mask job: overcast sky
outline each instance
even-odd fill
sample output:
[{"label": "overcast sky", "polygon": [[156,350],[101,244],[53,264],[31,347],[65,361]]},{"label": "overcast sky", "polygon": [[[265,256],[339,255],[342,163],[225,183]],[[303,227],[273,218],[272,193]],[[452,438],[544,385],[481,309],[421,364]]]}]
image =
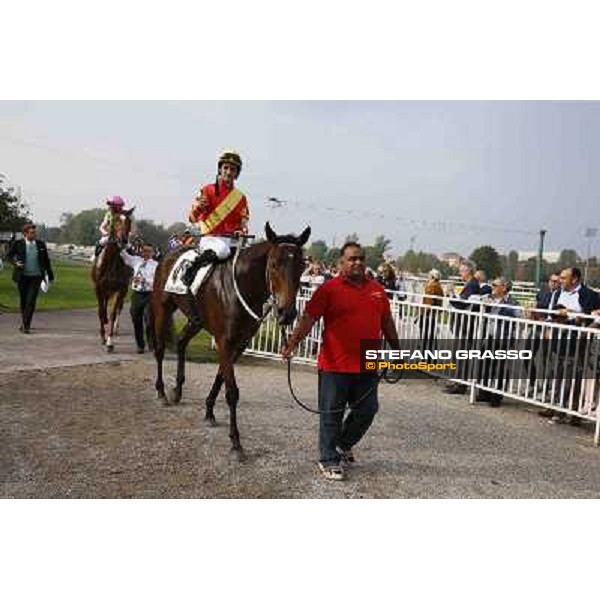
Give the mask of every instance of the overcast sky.
[{"label": "overcast sky", "polygon": [[[600,194],[600,102],[355,102],[148,102],[0,102],[0,107],[0,171],[15,185],[20,185],[37,221],[57,225],[62,212],[102,206],[105,196],[120,194],[136,206],[136,215],[169,224],[183,219],[199,185],[214,178],[216,157],[221,149],[238,149],[245,162],[238,185],[250,199],[251,229],[257,232],[269,218],[277,231],[298,232],[308,223],[313,229],[313,239],[341,242],[348,233],[357,232],[362,242],[369,243],[381,232],[392,240],[394,254],[405,252],[412,242],[415,249],[439,253],[445,251],[470,252],[474,247],[488,242],[501,251],[537,249],[539,228],[547,228],[546,250],[572,247],[586,254],[585,228],[597,226]],[[284,204],[279,208],[267,208],[267,197],[278,197]],[[592,254],[600,253],[600,235],[592,245]]]}]

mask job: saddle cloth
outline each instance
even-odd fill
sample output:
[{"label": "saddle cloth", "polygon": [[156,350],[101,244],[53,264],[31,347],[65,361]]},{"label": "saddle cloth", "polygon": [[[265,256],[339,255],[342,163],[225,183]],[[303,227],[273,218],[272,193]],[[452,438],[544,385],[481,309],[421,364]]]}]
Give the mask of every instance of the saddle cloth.
[{"label": "saddle cloth", "polygon": [[[183,274],[198,255],[193,248],[180,256],[173,266],[166,281],[164,288],[166,292],[184,295],[187,294],[187,288],[181,280]],[[195,295],[211,270],[213,269],[214,265],[210,264],[199,269],[191,286],[191,292]]]}]

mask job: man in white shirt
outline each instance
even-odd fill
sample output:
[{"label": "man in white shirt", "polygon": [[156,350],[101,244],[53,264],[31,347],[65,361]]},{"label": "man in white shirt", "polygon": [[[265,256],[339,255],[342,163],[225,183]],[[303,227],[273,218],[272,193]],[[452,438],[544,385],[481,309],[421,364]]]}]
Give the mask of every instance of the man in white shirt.
[{"label": "man in white shirt", "polygon": [[158,262],[153,259],[154,249],[151,244],[144,244],[141,257],[128,254],[126,250],[121,251],[121,256],[126,265],[133,269],[132,290],[132,296],[130,308],[138,354],[142,354],[145,348],[144,329],[145,328],[149,347],[153,347],[153,333],[151,329],[149,316],[151,295],[153,289],[154,277]]}]

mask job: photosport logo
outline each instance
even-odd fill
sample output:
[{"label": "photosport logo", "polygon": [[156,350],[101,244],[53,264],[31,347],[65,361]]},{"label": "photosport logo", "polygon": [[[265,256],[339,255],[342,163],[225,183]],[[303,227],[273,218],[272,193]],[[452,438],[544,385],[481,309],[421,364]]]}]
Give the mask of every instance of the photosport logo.
[{"label": "photosport logo", "polygon": [[403,371],[404,377],[415,373],[432,372],[452,378],[469,373],[473,374],[491,365],[504,365],[508,363],[518,363],[521,367],[533,359],[532,349],[520,348],[502,342],[502,340],[495,344],[488,340],[448,340],[438,341],[435,348],[426,348],[419,338],[409,340],[400,340],[400,349],[382,348],[382,340],[361,340],[361,371],[371,373],[383,370]]}]

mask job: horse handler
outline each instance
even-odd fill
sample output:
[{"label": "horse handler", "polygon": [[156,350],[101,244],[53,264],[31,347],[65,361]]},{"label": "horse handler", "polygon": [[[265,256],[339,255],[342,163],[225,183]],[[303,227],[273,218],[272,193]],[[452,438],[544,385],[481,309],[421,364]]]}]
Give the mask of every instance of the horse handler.
[{"label": "horse handler", "polygon": [[[361,372],[361,340],[379,340],[382,333],[393,349],[399,349],[398,337],[385,290],[380,284],[367,278],[364,249],[357,243],[349,242],[342,247],[340,275],[322,285],[316,290],[282,352],[284,358],[291,359],[296,348],[321,316],[324,321],[324,336],[318,359],[318,396],[320,415],[319,441],[320,457],[318,465],[325,478],[331,480],[344,480],[343,463],[349,465],[356,461],[352,450],[371,426],[378,408],[377,388],[378,380],[376,372]],[[349,410],[344,418],[346,406]]]},{"label": "horse handler", "polygon": [[144,243],[142,251],[142,257],[130,255],[125,249],[120,253],[125,264],[133,269],[132,288],[132,296],[130,308],[138,354],[145,352],[144,328],[147,333],[148,345],[153,348],[154,333],[150,325],[149,313],[155,273],[158,263],[153,257],[154,251],[152,244]]}]

